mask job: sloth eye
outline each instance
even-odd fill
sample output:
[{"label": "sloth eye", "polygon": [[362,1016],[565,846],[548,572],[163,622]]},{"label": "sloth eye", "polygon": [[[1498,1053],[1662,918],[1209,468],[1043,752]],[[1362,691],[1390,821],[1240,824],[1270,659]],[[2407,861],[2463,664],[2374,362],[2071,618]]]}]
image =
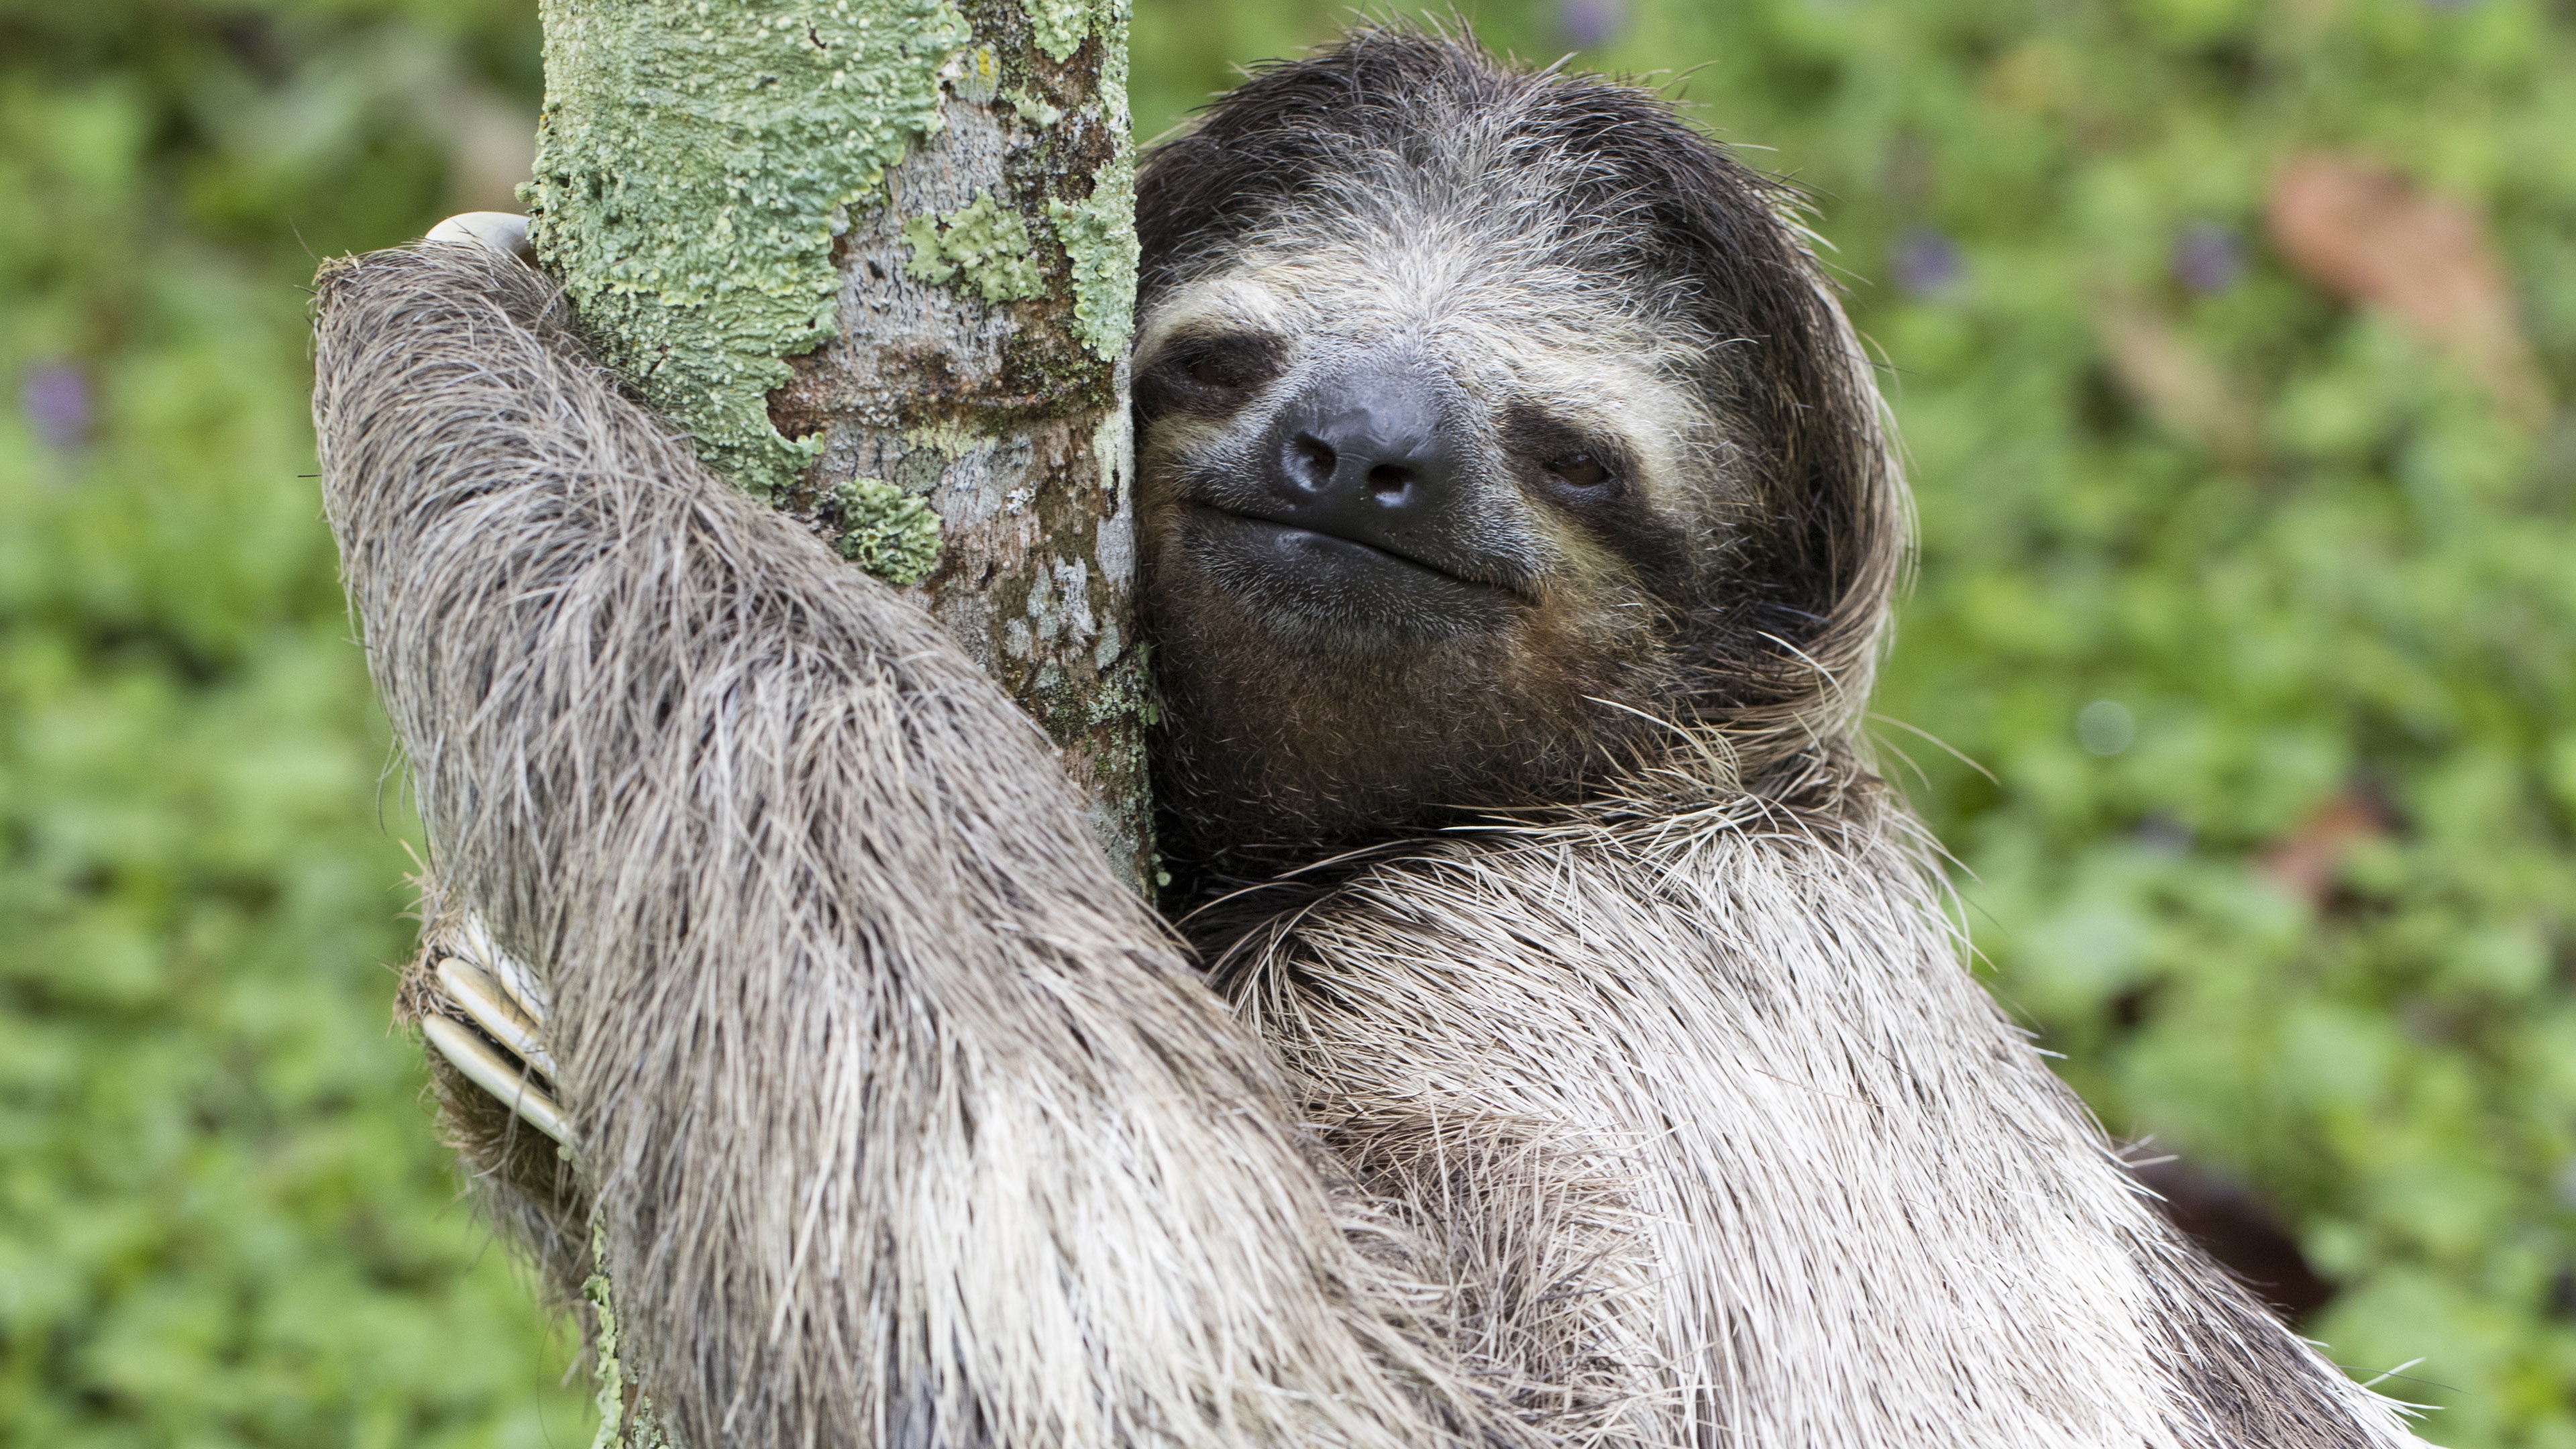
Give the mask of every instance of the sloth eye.
[{"label": "sloth eye", "polygon": [[1544,468],[1553,480],[1566,487],[1583,492],[1595,491],[1615,481],[1615,476],[1607,466],[1588,453],[1577,453],[1548,462]]},{"label": "sloth eye", "polygon": [[1198,387],[1219,391],[1239,391],[1259,385],[1275,370],[1278,348],[1270,339],[1250,336],[1205,337],[1182,345],[1173,360],[1182,376]]},{"label": "sloth eye", "polygon": [[1149,423],[1170,413],[1218,420],[1239,410],[1257,391],[1280,373],[1286,350],[1282,341],[1262,333],[1237,333],[1200,333],[1175,339],[1152,363],[1137,373],[1135,380],[1136,415],[1140,423]]},{"label": "sloth eye", "polygon": [[1184,366],[1185,373],[1194,382],[1210,388],[1233,390],[1249,386],[1255,379],[1255,369],[1247,358],[1221,350],[1202,353],[1187,360]]}]

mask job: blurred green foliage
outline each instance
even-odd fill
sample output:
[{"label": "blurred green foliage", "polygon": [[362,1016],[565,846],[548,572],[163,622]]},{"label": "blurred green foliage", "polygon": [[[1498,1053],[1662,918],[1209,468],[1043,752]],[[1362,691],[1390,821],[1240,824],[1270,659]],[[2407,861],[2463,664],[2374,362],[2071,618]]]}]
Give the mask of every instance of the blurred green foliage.
[{"label": "blurred green foliage", "polygon": [[351,643],[314,490],[302,290],[317,254],[414,235],[439,207],[457,142],[423,117],[460,78],[533,96],[534,24],[524,7],[63,3],[0,5],[0,545],[0,1443],[11,1445],[575,1445],[590,1433],[582,1393],[556,1387],[572,1352],[461,1202],[424,1106],[416,1050],[387,1031],[392,963],[408,952],[400,792],[380,787],[389,745]]},{"label": "blurred green foliage", "polygon": [[[2576,19],[2565,0],[1495,0],[1476,19],[1498,48],[1657,76],[1721,133],[1811,188],[1912,451],[1924,558],[1878,702],[1891,761],[1952,850],[1990,978],[2111,1124],[2244,1182],[2287,1222],[2339,1291],[2304,1327],[2365,1377],[2422,1357],[2385,1387],[2438,1407],[2426,1434],[2453,1446],[2576,1446],[2576,426],[2510,417],[2439,346],[2303,277],[2266,238],[2266,188],[2287,158],[2320,146],[2372,157],[2488,218],[2549,394],[2576,399]],[[337,594],[312,486],[301,287],[317,256],[399,242],[444,213],[504,196],[538,93],[533,6],[516,0],[0,0],[0,373],[17,405],[0,409],[0,1445],[576,1444],[590,1431],[570,1352],[459,1202],[423,1105],[416,1050],[385,1029],[411,830]],[[1324,37],[1337,10],[1262,0],[1138,0],[1136,112],[1149,137],[1256,59]],[[2197,383],[2158,389],[2140,348]]]}]

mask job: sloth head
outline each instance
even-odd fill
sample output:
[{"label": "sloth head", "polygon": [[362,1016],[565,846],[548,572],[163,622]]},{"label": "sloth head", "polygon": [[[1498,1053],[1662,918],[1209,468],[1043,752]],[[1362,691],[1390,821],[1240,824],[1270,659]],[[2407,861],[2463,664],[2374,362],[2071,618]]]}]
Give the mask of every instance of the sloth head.
[{"label": "sloth head", "polygon": [[1439,809],[1577,800],[1671,722],[1726,730],[1747,774],[1839,734],[1861,693],[1902,544],[1901,502],[1867,369],[1788,211],[1792,197],[1713,147],[1652,94],[1593,80],[1513,72],[1461,42],[1372,30],[1319,57],[1266,69],[1149,157],[1138,184],[1143,263],[1134,387],[1148,618],[1166,719],[1157,755],[1169,847],[1203,863],[1346,845],[1420,826]]}]

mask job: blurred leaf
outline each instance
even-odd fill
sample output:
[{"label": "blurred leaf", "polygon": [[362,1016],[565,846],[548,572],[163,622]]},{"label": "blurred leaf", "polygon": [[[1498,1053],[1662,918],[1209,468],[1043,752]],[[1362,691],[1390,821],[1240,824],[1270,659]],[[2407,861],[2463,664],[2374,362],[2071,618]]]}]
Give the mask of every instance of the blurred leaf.
[{"label": "blurred leaf", "polygon": [[2343,865],[2358,844],[2385,836],[2390,828],[2383,809],[2361,791],[2347,791],[2332,797],[2291,834],[2265,851],[2260,861],[2262,872],[2285,889],[2315,906],[2322,907]]},{"label": "blurred leaf", "polygon": [[2233,467],[2251,470],[2262,462],[2261,422],[2240,388],[2163,317],[2133,296],[2109,289],[2097,301],[2096,324],[2113,371],[2126,389],[2159,421]]},{"label": "blurred leaf", "polygon": [[2424,193],[2386,167],[2352,156],[2308,153],[2283,164],[2274,179],[2267,208],[2273,237],[2290,260],[2319,285],[2350,301],[2386,308],[2431,341],[2449,350],[2495,393],[2510,414],[2530,424],[2548,415],[2548,400],[2518,323],[2514,293],[2490,240],[2483,216],[2463,204]]}]

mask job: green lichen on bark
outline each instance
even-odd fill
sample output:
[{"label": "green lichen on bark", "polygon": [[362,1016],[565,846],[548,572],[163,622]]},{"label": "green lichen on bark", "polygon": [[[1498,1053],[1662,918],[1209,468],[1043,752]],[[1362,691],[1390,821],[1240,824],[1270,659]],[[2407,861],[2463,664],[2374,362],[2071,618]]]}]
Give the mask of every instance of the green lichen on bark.
[{"label": "green lichen on bark", "polygon": [[1132,150],[1123,145],[1119,153],[1098,175],[1092,195],[1076,206],[1050,199],[1049,216],[1070,262],[1075,296],[1074,323],[1087,348],[1104,361],[1114,361],[1124,353],[1131,338],[1140,247],[1132,224],[1135,202],[1135,170]]},{"label": "green lichen on bark", "polygon": [[592,1449],[668,1449],[668,1441],[651,1406],[628,1382],[622,1359],[624,1339],[611,1298],[604,1231],[594,1225],[592,1246],[595,1271],[583,1287],[594,1317],[595,1332],[593,1341],[599,1422]]},{"label": "green lichen on bark", "polygon": [[[923,589],[923,599],[1061,741],[1119,859],[1141,861],[1143,771],[1123,705],[1105,719],[1080,707],[1105,675],[1135,670],[1118,647],[1133,629],[1123,374],[1135,287],[1134,172],[1126,94],[1126,0],[541,0],[549,76],[537,178],[527,190],[539,258],[564,281],[585,332],[629,387],[693,437],[702,459],[803,522],[873,574]],[[998,600],[1026,597],[1033,574],[1071,568],[1098,593],[1099,635],[1065,626],[1036,654],[1001,647]]]},{"label": "green lichen on bark", "polygon": [[842,529],[838,551],[869,573],[899,586],[914,584],[937,567],[941,544],[939,517],[924,500],[879,479],[862,478],[838,486],[832,500]]},{"label": "green lichen on bark", "polygon": [[1024,123],[1039,128],[1052,127],[1065,115],[1061,108],[1027,89],[1016,88],[1001,93],[1001,98],[1010,105]]},{"label": "green lichen on bark", "polygon": [[1023,9],[1030,23],[1032,35],[1039,47],[1052,59],[1060,63],[1068,59],[1089,34],[1097,7],[1093,0],[1023,0]]},{"label": "green lichen on bark", "polygon": [[831,340],[838,284],[831,249],[851,207],[876,200],[886,169],[939,124],[940,73],[972,36],[946,0],[543,0],[548,96],[528,198],[538,256],[565,284],[605,359],[648,403],[690,431],[703,458],[757,496],[774,497],[802,473],[819,445],[782,438],[768,420],[766,396],[791,376],[784,359]]},{"label": "green lichen on bark", "polygon": [[1104,39],[1100,92],[1117,139],[1115,153],[1096,175],[1090,195],[1078,205],[1050,199],[1049,218],[1070,263],[1075,297],[1074,324],[1084,343],[1100,360],[1113,362],[1124,355],[1132,335],[1139,251],[1135,225],[1135,158],[1126,100],[1128,74],[1127,31],[1132,5],[1129,0],[1104,0],[1096,7]]},{"label": "green lichen on bark", "polygon": [[989,193],[977,196],[967,207],[942,217],[915,217],[905,222],[902,235],[914,251],[906,270],[912,278],[941,286],[959,281],[989,303],[1035,298],[1044,292],[1044,269],[1032,252],[1029,232],[1020,214],[1001,208]]}]

